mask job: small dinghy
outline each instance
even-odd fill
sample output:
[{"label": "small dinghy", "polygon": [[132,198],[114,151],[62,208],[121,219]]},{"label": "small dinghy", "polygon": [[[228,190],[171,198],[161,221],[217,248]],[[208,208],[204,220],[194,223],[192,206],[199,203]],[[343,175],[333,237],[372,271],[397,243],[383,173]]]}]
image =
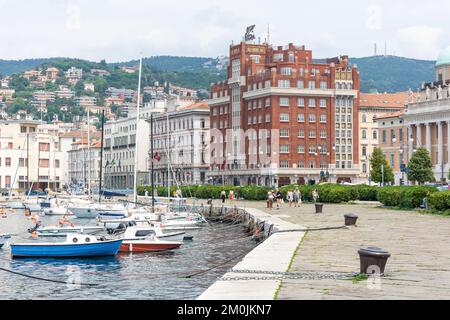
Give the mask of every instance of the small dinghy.
[{"label": "small dinghy", "polygon": [[93,236],[75,234],[73,235],[68,235],[65,241],[60,243],[19,243],[11,244],[11,254],[13,258],[84,258],[108,256],[114,256],[118,253],[122,243],[122,239],[116,240],[107,240],[103,238],[100,240]]}]

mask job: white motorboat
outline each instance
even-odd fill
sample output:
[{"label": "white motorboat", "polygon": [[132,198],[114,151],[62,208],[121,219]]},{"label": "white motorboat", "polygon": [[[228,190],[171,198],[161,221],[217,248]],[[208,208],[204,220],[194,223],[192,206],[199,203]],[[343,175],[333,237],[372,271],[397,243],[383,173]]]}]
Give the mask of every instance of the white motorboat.
[{"label": "white motorboat", "polygon": [[170,241],[166,238],[167,239],[161,239],[156,235],[157,229],[150,227],[145,227],[135,226],[127,229],[125,233],[121,238],[123,241],[119,252],[133,252],[137,253],[152,252],[158,252],[177,249],[184,243],[181,241]]},{"label": "white motorboat", "polygon": [[151,236],[154,236],[160,240],[182,242],[185,236],[185,232],[178,232],[164,233],[162,229],[158,226],[146,225],[148,226],[142,225],[132,226],[127,228],[124,233],[122,238],[125,240],[144,238]]},{"label": "white motorboat", "polygon": [[94,235],[104,231],[104,228],[100,226],[79,226],[81,227],[73,226],[52,226],[48,227],[39,227],[28,230],[31,234],[34,230],[38,236],[47,237],[66,237],[67,235],[78,234]]},{"label": "white motorboat", "polygon": [[21,202],[11,202],[7,204],[7,208],[8,207],[11,209],[17,210],[21,210],[25,209],[25,207],[23,203]]},{"label": "white motorboat", "polygon": [[67,210],[78,218],[83,219],[93,219],[97,218],[98,214],[97,210],[92,206],[68,206]]},{"label": "white motorboat", "polygon": [[70,212],[69,212],[67,208],[61,207],[57,207],[55,208],[47,208],[43,210],[44,215],[49,216],[67,216],[74,215]]}]

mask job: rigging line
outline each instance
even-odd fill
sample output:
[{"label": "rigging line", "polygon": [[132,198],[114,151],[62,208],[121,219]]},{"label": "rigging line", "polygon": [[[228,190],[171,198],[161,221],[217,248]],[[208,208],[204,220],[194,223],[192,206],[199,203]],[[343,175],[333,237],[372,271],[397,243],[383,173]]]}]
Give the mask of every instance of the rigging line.
[{"label": "rigging line", "polygon": [[95,286],[99,286],[99,284],[79,283],[70,283],[66,281],[62,281],[58,280],[43,278],[25,274],[11,270],[4,268],[0,267],[0,271],[2,271],[13,274],[32,279],[37,280],[48,282],[63,284],[71,284],[75,285],[88,286],[92,287]]}]

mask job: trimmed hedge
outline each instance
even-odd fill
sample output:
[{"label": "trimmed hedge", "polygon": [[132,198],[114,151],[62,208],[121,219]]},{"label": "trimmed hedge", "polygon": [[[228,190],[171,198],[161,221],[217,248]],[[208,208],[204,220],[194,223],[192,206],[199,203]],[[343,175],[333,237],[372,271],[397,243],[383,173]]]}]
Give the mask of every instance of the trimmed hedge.
[{"label": "trimmed hedge", "polygon": [[[408,209],[418,208],[422,205],[424,197],[428,197],[429,205],[438,210],[445,210],[450,209],[450,192],[441,192],[437,193],[438,189],[434,187],[423,186],[381,187],[373,187],[365,185],[349,186],[330,184],[323,184],[319,185],[292,185],[281,187],[280,190],[286,199],[288,191],[294,191],[297,187],[301,192],[303,202],[312,202],[312,190],[317,189],[319,196],[319,201],[323,203],[346,203],[358,200],[363,201],[380,201],[384,206]],[[236,187],[228,186],[199,185],[197,186],[181,186],[180,188],[184,197],[188,198],[192,197],[200,199],[219,199],[222,191],[225,190],[228,196],[232,189],[237,197],[247,200],[267,200],[267,194],[270,188],[253,185]],[[158,186],[157,191],[158,195],[163,197],[167,195],[167,188]],[[151,195],[151,187],[138,187],[138,195],[144,195],[147,189]],[[177,186],[171,186],[171,196],[177,191]]]},{"label": "trimmed hedge", "polygon": [[404,209],[412,209],[421,207],[423,203],[423,199],[427,197],[431,194],[438,192],[438,189],[434,187],[424,186],[411,186],[407,187],[387,187],[381,188],[378,192],[378,201],[382,203],[383,205],[392,207],[396,207]]},{"label": "trimmed hedge", "polygon": [[450,191],[444,191],[442,192],[438,192],[430,194],[427,198],[427,203],[430,208],[434,210],[440,211],[442,212],[450,210]]}]

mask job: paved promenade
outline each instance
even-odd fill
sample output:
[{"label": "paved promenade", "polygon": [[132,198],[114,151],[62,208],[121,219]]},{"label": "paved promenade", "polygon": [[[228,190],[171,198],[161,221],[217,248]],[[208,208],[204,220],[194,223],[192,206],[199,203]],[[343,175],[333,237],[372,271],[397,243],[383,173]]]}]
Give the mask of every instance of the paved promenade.
[{"label": "paved promenade", "polygon": [[296,208],[290,208],[286,205],[280,210],[267,210],[264,202],[238,202],[232,204],[243,208],[250,207],[257,208],[291,223],[312,228],[335,227],[344,225],[344,213],[356,213],[359,217],[358,226],[339,230],[319,231],[311,231],[306,234],[294,258],[290,272],[327,272],[350,273],[359,272],[359,263],[358,248],[365,246],[378,246],[390,252],[392,256],[389,260],[386,269],[386,277],[381,279],[381,283],[364,281],[357,282],[346,280],[283,280],[277,299],[450,299],[450,217],[421,214],[417,212],[389,210],[379,208],[373,203],[365,203],[354,205],[325,205],[323,214],[319,215],[314,214],[314,206],[309,204]]}]

